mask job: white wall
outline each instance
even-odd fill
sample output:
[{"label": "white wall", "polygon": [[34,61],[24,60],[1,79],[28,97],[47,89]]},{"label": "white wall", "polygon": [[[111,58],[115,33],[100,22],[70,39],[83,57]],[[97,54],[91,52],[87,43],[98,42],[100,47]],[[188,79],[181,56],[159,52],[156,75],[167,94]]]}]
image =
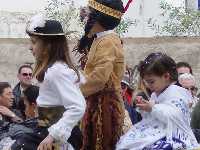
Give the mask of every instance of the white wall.
[{"label": "white wall", "polygon": [[136,19],[137,25],[136,27],[132,26],[126,36],[131,37],[149,37],[154,36],[154,32],[149,28],[147,22],[149,18],[157,18],[160,14],[161,11],[160,10],[159,6],[160,0],[135,0],[133,4],[129,9],[127,14],[125,14],[125,17],[129,17],[134,20],[135,19]]},{"label": "white wall", "polygon": [[198,0],[185,0],[186,2],[186,7],[190,9],[196,9],[194,10],[198,9]]},{"label": "white wall", "polygon": [[34,14],[32,13],[22,13],[10,12],[0,11],[0,38],[22,38],[26,37],[25,29],[26,27],[26,23],[29,18]]},{"label": "white wall", "polygon": [[[9,5],[11,1],[13,2],[13,0],[4,0],[0,0],[1,5],[0,6],[0,21],[1,19],[0,26],[0,37],[7,38],[21,38],[25,37],[25,26],[27,19],[31,17],[30,16],[34,14],[33,12],[37,10],[43,10],[45,5],[46,5],[45,0],[18,0],[17,3],[13,3],[13,4],[14,5]],[[159,6],[161,0],[133,0],[133,2],[130,6],[130,7],[124,16],[136,21],[138,26],[134,26],[130,27],[128,33],[124,36],[127,37],[150,37],[155,36],[155,35],[154,31],[150,29],[148,23],[147,25],[147,21],[150,19],[148,18],[158,19],[158,22],[162,22],[161,18],[159,16],[161,13]],[[183,5],[184,0],[164,0],[177,6]],[[79,1],[75,0],[77,7],[87,4],[87,0],[81,0]],[[123,0],[125,6],[128,0]],[[13,13],[16,11],[20,11],[23,13]],[[12,12],[10,11],[15,11],[9,14],[8,12]],[[5,18],[3,22],[1,18]],[[194,1],[192,0],[187,0],[190,1]],[[4,10],[3,12],[2,14],[2,10]],[[5,20],[6,18],[7,20],[6,22]],[[4,12],[7,11],[7,13]]]}]

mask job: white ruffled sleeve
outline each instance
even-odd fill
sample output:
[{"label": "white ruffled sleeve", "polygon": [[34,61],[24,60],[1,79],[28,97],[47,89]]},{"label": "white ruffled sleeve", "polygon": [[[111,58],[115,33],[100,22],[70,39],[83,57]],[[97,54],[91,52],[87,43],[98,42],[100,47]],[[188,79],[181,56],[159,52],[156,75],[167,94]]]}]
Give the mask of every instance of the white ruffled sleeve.
[{"label": "white ruffled sleeve", "polygon": [[[71,132],[73,128],[78,122],[82,117],[85,111],[85,109],[86,105],[85,100],[78,86],[79,85],[75,83],[77,78],[76,74],[73,70],[68,68],[66,72],[66,70],[59,70],[59,69],[52,71],[51,76],[50,76],[52,88],[63,106],[64,106],[66,110],[63,114],[62,118],[56,123],[51,126],[48,130],[50,135],[54,137],[55,140],[60,142],[63,143],[67,143],[67,141],[71,134]],[[81,80],[83,80],[82,77]]]}]

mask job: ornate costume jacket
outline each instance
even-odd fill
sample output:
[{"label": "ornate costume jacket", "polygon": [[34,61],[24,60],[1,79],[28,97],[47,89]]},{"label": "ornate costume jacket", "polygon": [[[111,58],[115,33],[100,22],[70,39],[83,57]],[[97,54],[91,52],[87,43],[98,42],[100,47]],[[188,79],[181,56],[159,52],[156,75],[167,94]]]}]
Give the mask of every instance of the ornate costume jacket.
[{"label": "ornate costume jacket", "polygon": [[124,110],[123,101],[120,94],[121,86],[120,85],[124,71],[124,53],[121,42],[120,38],[116,34],[111,31],[107,31],[97,34],[97,38],[93,41],[88,57],[84,71],[86,79],[86,83],[81,86],[81,90],[86,98],[87,96],[87,106],[85,115],[83,121],[83,136],[84,134],[83,143],[83,149],[98,150],[109,150],[114,149],[117,141],[122,133],[122,129],[124,118]]}]

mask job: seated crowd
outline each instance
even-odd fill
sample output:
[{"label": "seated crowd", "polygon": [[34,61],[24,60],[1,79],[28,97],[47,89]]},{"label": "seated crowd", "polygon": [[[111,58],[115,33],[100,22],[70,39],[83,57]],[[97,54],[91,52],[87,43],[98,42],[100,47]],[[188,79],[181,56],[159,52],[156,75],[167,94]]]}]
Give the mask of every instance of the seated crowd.
[{"label": "seated crowd", "polygon": [[[22,145],[24,141],[22,137],[24,134],[31,133],[36,130],[38,113],[36,101],[39,93],[39,87],[32,84],[32,68],[28,65],[22,65],[19,70],[18,75],[19,82],[12,91],[12,89],[9,83],[5,82],[0,82],[0,140],[0,147],[7,147],[13,150],[20,150]],[[149,81],[143,80],[127,71],[121,83],[122,92],[122,96],[124,100],[125,107],[128,112],[128,116],[125,117],[130,118],[131,122],[129,125],[128,129],[131,128],[131,124],[136,127],[141,124],[142,125],[143,116],[141,112],[138,108],[138,104],[143,100],[141,99],[150,100],[151,94],[151,88],[147,82]],[[191,67],[186,62],[182,62],[177,64],[180,68],[177,68],[178,76],[176,85],[184,88],[190,92],[191,96],[188,100],[188,106],[190,109],[191,123],[191,127],[198,142],[200,142],[200,111],[199,113],[200,103],[198,96],[197,98],[197,93],[198,89],[196,85],[195,79],[192,73]],[[76,149],[80,149],[82,144],[82,136],[78,126],[76,126],[75,132],[73,128],[73,133],[80,133],[75,137],[79,140],[74,140],[70,136],[72,145],[76,145]],[[120,146],[125,144],[123,144],[125,137],[123,137],[117,147],[117,149],[121,149]],[[180,67],[179,64],[183,64],[185,65]],[[135,79],[131,78],[133,75]],[[127,134],[130,132],[132,131],[128,131]],[[134,148],[134,143],[132,145]]]}]

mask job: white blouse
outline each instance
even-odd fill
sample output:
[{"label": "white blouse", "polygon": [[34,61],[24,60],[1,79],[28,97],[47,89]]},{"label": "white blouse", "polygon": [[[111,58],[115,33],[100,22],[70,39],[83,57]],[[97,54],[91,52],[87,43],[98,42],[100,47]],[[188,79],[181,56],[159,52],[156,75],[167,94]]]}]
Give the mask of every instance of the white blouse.
[{"label": "white blouse", "polygon": [[56,62],[49,68],[45,74],[44,80],[41,84],[40,86],[39,95],[37,99],[37,105],[40,107],[45,107],[64,106],[66,111],[63,114],[62,118],[56,123],[51,126],[48,130],[50,135],[56,140],[62,143],[67,144],[67,141],[71,134],[72,129],[82,117],[85,111],[85,109],[86,105],[85,100],[79,88],[79,84],[84,82],[84,78],[81,74],[81,77],[80,82],[76,82],[78,78],[74,70],[70,69],[67,65],[67,64],[60,62]]}]

